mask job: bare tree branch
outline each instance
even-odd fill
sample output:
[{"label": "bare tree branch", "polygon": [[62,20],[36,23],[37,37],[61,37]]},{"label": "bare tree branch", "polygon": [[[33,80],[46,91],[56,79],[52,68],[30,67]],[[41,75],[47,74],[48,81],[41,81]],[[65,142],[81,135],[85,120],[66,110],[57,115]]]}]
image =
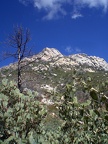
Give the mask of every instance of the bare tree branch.
[{"label": "bare tree branch", "polygon": [[27,51],[28,47],[27,48],[28,43],[31,39],[30,34],[30,30],[28,29],[27,28],[25,32],[23,28],[21,27],[23,26],[16,26],[15,28],[14,26],[14,31],[12,35],[11,33],[8,37],[7,41],[4,43],[10,48],[15,48],[15,52],[13,53],[9,52],[5,52],[4,55],[5,58],[14,57],[17,61],[18,62],[17,69],[18,75],[17,73],[18,81],[18,87],[21,92],[22,81],[21,74],[22,65],[21,67],[21,64],[22,60],[26,57],[30,55],[31,49]]}]

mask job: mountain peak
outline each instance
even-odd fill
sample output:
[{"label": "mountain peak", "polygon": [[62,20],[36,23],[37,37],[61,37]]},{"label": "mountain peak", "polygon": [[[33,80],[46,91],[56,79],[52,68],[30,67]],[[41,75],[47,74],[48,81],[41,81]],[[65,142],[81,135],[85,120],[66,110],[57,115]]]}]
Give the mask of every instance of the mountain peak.
[{"label": "mountain peak", "polygon": [[51,55],[52,57],[62,55],[56,48],[49,48],[47,47],[43,49],[42,53],[44,53],[46,55]]},{"label": "mountain peak", "polygon": [[[43,62],[45,62],[43,61],[48,62],[48,68],[50,64],[50,67],[61,66],[65,70],[71,70],[71,68],[82,69],[85,71],[108,71],[108,63],[102,58],[101,58],[94,56],[89,56],[86,54],[85,53],[75,54],[67,56],[62,55],[58,50],[54,48],[50,48],[46,47],[47,48],[44,48],[41,52],[36,55],[34,55],[30,58],[24,58],[23,63],[21,64],[25,65],[30,62],[34,62],[35,63],[36,61],[37,65],[39,61]],[[6,67],[8,68],[10,67],[15,69],[16,68],[16,64],[12,64]],[[36,70],[41,67],[40,64],[36,67],[31,69],[35,69]],[[43,69],[47,69],[46,65],[43,64]]]},{"label": "mountain peak", "polygon": [[54,48],[49,48],[47,47],[43,49],[42,52],[41,52],[37,55],[39,59],[40,58],[43,60],[48,60],[52,58],[58,57],[62,57],[63,56],[58,50]]}]

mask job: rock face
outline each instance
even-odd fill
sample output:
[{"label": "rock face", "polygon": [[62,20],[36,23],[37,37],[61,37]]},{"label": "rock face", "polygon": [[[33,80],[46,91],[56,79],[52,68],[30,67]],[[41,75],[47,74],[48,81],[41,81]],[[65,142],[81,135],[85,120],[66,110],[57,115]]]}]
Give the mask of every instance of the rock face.
[{"label": "rock face", "polygon": [[99,70],[103,70],[108,71],[108,63],[102,58],[101,58],[94,56],[89,56],[85,54],[77,54],[69,56],[72,60],[76,62],[83,67],[83,66],[86,67],[84,66],[91,68],[92,69]]},{"label": "rock face", "polygon": [[63,57],[63,56],[58,50],[54,48],[50,48],[46,47],[47,48],[43,49],[43,51],[38,54],[37,57],[39,59],[47,61],[57,57]]},{"label": "rock face", "polygon": [[48,47],[44,49],[43,50],[43,51],[38,54],[32,57],[35,59],[41,60],[46,62],[48,61],[52,67],[57,66],[61,66],[63,67],[64,65],[64,69],[68,68],[69,69],[72,67],[79,67],[85,70],[86,71],[94,71],[99,70],[108,71],[108,63],[102,58],[101,58],[94,56],[89,56],[85,54],[81,53],[83,54],[76,54],[68,56],[63,56],[57,49],[53,48],[48,48]]},{"label": "rock face", "polygon": [[[25,65],[29,63],[34,63],[38,65],[33,66],[33,64],[29,65],[32,69],[32,70],[36,71],[41,69],[42,70],[47,70],[51,67],[61,67],[65,70],[71,70],[73,68],[81,69],[85,71],[95,72],[96,71],[108,71],[108,63],[102,58],[101,58],[94,56],[89,56],[83,53],[81,54],[77,54],[66,56],[62,55],[58,50],[54,48],[50,48],[46,47],[39,54],[35,55],[34,55],[30,58],[24,58],[22,64]],[[13,69],[17,69],[16,64],[11,64],[4,69],[8,69],[9,67]]]}]

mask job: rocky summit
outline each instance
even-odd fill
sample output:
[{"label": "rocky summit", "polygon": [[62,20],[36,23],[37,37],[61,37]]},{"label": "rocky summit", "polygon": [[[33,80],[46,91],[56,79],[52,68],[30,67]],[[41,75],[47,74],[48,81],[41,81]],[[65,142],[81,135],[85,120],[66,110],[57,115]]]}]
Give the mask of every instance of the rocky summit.
[{"label": "rocky summit", "polygon": [[[47,69],[47,67],[62,66],[62,68],[66,70],[66,69],[71,70],[73,68],[80,69],[78,68],[82,69],[81,68],[85,71],[88,71],[93,72],[102,70],[103,71],[108,71],[108,63],[102,58],[101,58],[94,56],[89,56],[86,54],[80,53],[82,54],[75,54],[67,56],[62,55],[57,49],[53,48],[48,48],[48,47],[44,49],[39,54],[35,55],[34,55],[30,58],[26,58],[25,57],[24,62],[28,63],[26,62],[33,62],[31,61],[37,62],[41,61],[42,63],[42,60],[44,65],[44,62],[48,62],[49,64],[49,66],[43,65],[44,68]],[[33,69],[35,69],[34,67]],[[38,69],[37,67],[36,69]]]},{"label": "rocky summit", "polygon": [[[24,58],[22,64],[25,65],[29,63],[35,63],[39,64],[35,67],[33,67],[31,68],[35,70],[41,69],[39,68],[46,69],[46,71],[49,67],[53,67],[62,66],[63,69],[67,70],[71,70],[72,68],[81,69],[85,71],[95,72],[96,71],[108,71],[108,63],[102,58],[94,56],[88,56],[88,55],[83,53],[79,54],[75,54],[67,56],[62,55],[58,50],[54,48],[49,48],[47,47],[45,48],[39,53],[29,58]],[[8,65],[10,66],[4,67],[8,69],[10,67],[14,69],[16,68],[16,63],[12,64]],[[41,66],[40,64],[41,62]],[[32,66],[32,64],[30,65]]]}]

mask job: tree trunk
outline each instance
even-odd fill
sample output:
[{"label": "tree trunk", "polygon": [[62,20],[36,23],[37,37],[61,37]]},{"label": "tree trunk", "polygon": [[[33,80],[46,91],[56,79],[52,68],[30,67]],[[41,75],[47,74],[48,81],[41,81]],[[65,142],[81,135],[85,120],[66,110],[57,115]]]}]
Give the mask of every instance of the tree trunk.
[{"label": "tree trunk", "polygon": [[21,83],[22,85],[21,78],[21,58],[20,54],[21,52],[21,48],[19,46],[18,51],[18,88],[20,91],[21,93]]},{"label": "tree trunk", "polygon": [[20,63],[18,61],[18,88],[20,91],[21,93],[21,72]]}]

